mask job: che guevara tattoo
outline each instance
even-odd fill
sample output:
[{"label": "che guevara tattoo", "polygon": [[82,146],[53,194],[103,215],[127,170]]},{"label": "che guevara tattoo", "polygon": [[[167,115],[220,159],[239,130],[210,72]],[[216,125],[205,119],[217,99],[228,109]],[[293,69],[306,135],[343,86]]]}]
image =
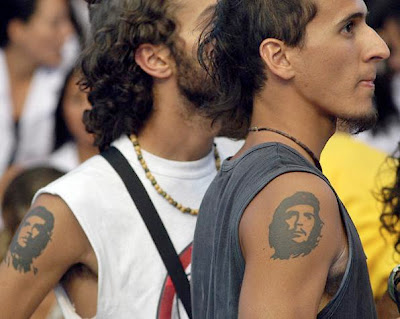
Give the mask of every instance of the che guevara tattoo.
[{"label": "che guevara tattoo", "polygon": [[51,240],[54,226],[54,215],[44,207],[36,207],[29,211],[21,223],[12,241],[5,261],[7,265],[13,267],[20,272],[25,273],[32,271],[35,275],[38,271],[34,264],[34,259],[38,258]]},{"label": "che guevara tattoo", "polygon": [[271,258],[283,260],[308,255],[318,244],[321,237],[321,231],[324,224],[319,215],[320,207],[318,199],[311,193],[307,192],[298,192],[293,195],[284,199],[279,205],[275,211],[272,222],[269,227],[269,244],[275,251]]}]

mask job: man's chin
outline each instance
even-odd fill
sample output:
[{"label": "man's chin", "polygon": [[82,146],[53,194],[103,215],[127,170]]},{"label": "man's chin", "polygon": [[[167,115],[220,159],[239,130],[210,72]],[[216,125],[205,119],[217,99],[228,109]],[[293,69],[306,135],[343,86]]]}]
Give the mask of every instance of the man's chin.
[{"label": "man's chin", "polygon": [[377,112],[374,110],[375,111],[362,117],[352,118],[345,118],[341,117],[337,119],[337,122],[336,127],[338,131],[345,132],[352,134],[357,134],[373,128],[377,122],[378,116]]}]

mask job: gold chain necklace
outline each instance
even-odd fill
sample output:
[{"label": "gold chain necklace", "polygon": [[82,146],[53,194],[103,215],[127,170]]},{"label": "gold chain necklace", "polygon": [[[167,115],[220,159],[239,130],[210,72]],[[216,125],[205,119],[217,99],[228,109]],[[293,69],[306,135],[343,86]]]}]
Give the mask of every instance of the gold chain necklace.
[{"label": "gold chain necklace", "polygon": [[[130,134],[130,139],[134,147],[135,153],[136,151],[137,158],[143,169],[147,178],[151,183],[157,192],[169,202],[173,206],[180,210],[183,213],[189,213],[192,215],[197,215],[199,210],[190,208],[191,207],[186,207],[176,201],[168,194],[162,189],[150,171],[143,157],[139,143],[136,135]],[[218,172],[221,165],[221,162],[219,154],[215,144],[214,145],[214,149],[215,165]]]}]

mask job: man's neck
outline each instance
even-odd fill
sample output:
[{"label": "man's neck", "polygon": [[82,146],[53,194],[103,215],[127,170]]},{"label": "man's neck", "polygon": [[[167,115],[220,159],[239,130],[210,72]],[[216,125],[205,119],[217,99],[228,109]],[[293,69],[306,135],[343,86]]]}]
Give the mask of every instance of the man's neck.
[{"label": "man's neck", "polygon": [[211,150],[215,134],[212,130],[209,121],[189,110],[183,99],[177,92],[176,88],[166,86],[156,92],[154,100],[153,112],[138,135],[138,139],[140,144],[143,149],[153,154],[167,159],[179,161],[191,161],[200,159],[207,155]]},{"label": "man's neck", "polygon": [[92,145],[85,142],[77,142],[76,146],[77,146],[78,155],[80,163],[82,163],[88,159],[95,155],[99,152],[98,148]]},{"label": "man's neck", "polygon": [[16,47],[9,44],[4,50],[6,59],[7,66],[9,73],[10,78],[19,81],[30,81],[37,66],[36,64],[32,63],[31,59],[23,52]]},{"label": "man's neck", "polygon": [[[279,102],[279,94],[277,98],[264,98],[261,96],[256,97],[254,105],[251,126],[266,127],[281,131],[293,137],[310,149],[318,160],[322,151],[330,137],[334,134],[336,127],[336,123],[335,119],[321,113],[318,109],[304,103],[298,102],[294,103],[287,95]],[[288,138],[276,133],[268,131],[249,133],[246,142],[246,149],[255,145],[266,142],[279,142],[290,146],[297,150],[306,157],[312,159],[308,153],[297,143]]]}]

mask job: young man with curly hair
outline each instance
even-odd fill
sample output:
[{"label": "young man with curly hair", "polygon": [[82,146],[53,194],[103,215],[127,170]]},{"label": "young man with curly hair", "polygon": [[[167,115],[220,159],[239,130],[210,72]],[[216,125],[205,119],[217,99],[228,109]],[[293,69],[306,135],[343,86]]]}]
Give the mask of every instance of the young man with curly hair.
[{"label": "young man with curly hair", "polygon": [[[238,148],[237,144],[227,140],[213,139],[219,127],[201,115],[204,105],[215,97],[209,80],[198,64],[196,57],[197,40],[203,24],[214,4],[212,0],[119,0],[107,1],[92,2],[90,9],[93,38],[83,54],[81,63],[84,76],[82,85],[88,89],[92,109],[85,114],[84,119],[87,129],[95,135],[97,146],[106,150],[111,144],[120,150],[141,180],[157,211],[186,270],[190,267],[191,248],[198,207],[207,187],[216,174],[221,159],[233,154]],[[46,211],[53,221],[50,240],[43,241],[40,255],[33,258],[30,266],[34,271],[21,272],[11,262],[0,265],[0,305],[2,318],[28,318],[44,296],[54,287],[65,318],[91,317],[104,318],[185,318],[186,314],[180,303],[176,301],[175,290],[150,235],[120,178],[102,156],[95,156],[73,171],[40,191],[33,203],[30,215]]]},{"label": "young man with curly hair", "polygon": [[[375,112],[372,101],[377,64],[389,56],[389,51],[385,43],[366,23],[367,9],[363,0],[291,0],[218,0],[214,17],[201,42],[199,56],[215,81],[221,95],[208,109],[211,118],[220,120],[227,136],[247,135],[244,147],[231,159],[224,162],[219,173],[203,199],[194,238],[192,273],[192,302],[194,318],[202,319],[221,318],[377,318],[368,274],[365,255],[356,230],[346,210],[323,173],[319,161],[320,153],[339,125],[352,130],[363,130],[375,121]],[[314,231],[316,241],[306,241]]]}]

